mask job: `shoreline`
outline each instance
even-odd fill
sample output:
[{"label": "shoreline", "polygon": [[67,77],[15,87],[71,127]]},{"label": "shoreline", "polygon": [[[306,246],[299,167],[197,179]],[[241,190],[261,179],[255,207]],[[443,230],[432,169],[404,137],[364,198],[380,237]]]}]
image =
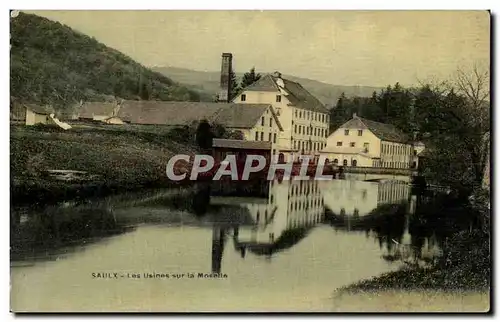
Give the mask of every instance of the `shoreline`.
[{"label": "shoreline", "polygon": [[166,189],[179,188],[192,186],[195,182],[185,181],[155,180],[150,180],[131,182],[115,182],[101,181],[73,183],[61,182],[46,180],[38,180],[34,181],[26,181],[21,184],[13,185],[11,182],[10,195],[11,208],[46,206],[52,205],[67,201],[79,201],[83,199],[94,198],[100,198],[121,193],[139,191],[143,189],[165,188]]}]

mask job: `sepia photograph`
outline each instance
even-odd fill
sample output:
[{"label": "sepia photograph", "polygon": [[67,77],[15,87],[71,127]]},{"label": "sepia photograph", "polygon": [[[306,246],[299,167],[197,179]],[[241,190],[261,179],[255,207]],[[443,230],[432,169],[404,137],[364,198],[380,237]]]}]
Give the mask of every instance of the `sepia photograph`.
[{"label": "sepia photograph", "polygon": [[10,161],[10,312],[15,313],[336,313],[489,313],[492,281],[491,224],[492,149],[491,80],[491,12],[486,10],[386,10],[10,10]]}]

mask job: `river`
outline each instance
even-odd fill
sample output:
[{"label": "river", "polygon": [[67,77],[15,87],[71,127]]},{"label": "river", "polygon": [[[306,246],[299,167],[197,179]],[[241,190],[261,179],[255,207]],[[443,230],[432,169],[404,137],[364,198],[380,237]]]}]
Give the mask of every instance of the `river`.
[{"label": "river", "polygon": [[11,309],[17,312],[101,312],[112,311],[169,312],[246,311],[342,311],[341,302],[350,311],[363,311],[363,302],[358,300],[335,299],[335,292],[338,288],[400,268],[404,260],[426,265],[440,254],[440,245],[450,231],[432,221],[415,220],[415,213],[422,200],[413,195],[407,181],[394,178],[376,181],[363,181],[358,177],[350,177],[345,180],[319,181],[289,181],[264,183],[251,189],[220,185],[211,189],[211,199],[206,198],[207,190],[189,191],[157,190],[90,200],[77,204],[67,202],[41,209],[15,209],[17,223],[11,230]]}]

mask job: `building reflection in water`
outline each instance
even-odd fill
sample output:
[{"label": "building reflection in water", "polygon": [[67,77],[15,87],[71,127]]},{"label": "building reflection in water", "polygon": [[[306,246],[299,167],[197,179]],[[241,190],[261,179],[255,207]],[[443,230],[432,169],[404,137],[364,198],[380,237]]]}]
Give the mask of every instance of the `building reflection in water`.
[{"label": "building reflection in water", "polygon": [[385,204],[393,204],[407,201],[410,193],[410,188],[408,184],[403,182],[389,180],[380,182],[375,182],[352,180],[333,180],[331,181],[319,181],[319,185],[326,207],[334,213],[339,215],[354,216],[364,216],[368,214],[379,206]]},{"label": "building reflection in water", "polygon": [[[212,204],[233,204],[238,203],[241,211],[248,212],[254,224],[248,225],[234,225],[228,228],[214,227],[212,255],[214,272],[220,271],[220,264],[226,235],[231,235],[236,250],[240,253],[242,258],[246,257],[247,251],[257,255],[263,255],[270,259],[272,254],[291,247],[304,238],[309,230],[318,223],[323,221],[324,205],[317,181],[291,181],[283,180],[282,182],[274,181],[270,182],[267,187],[267,197],[248,197],[236,196],[234,193],[227,197],[212,197]],[[244,195],[251,196],[262,196],[261,191],[254,193],[247,191]],[[235,189],[223,188],[228,192]]]},{"label": "building reflection in water", "polygon": [[220,226],[214,225],[212,233],[212,273],[217,273],[217,274],[221,273],[221,266],[223,253],[226,240],[226,230]]},{"label": "building reflection in water", "polygon": [[323,201],[319,190],[317,181],[301,181],[285,180],[280,183],[276,181],[272,182],[269,188],[269,195],[266,203],[249,203],[245,205],[254,219],[255,225],[251,227],[240,227],[239,234],[234,240],[235,246],[244,253],[247,249],[253,253],[260,255],[270,255],[283,249],[289,248],[299,242],[307,233],[310,228],[323,220]]},{"label": "building reflection in water", "polygon": [[[341,180],[319,181],[294,181],[270,182],[267,196],[250,197],[251,193],[245,193],[243,197],[234,194],[230,197],[212,197],[212,204],[239,205],[233,210],[244,214],[250,219],[247,224],[237,223],[214,227],[212,254],[214,272],[219,272],[224,246],[228,239],[232,239],[235,250],[244,258],[250,253],[271,260],[273,254],[289,249],[305,238],[311,229],[319,223],[326,223],[338,230],[366,233],[367,238],[372,239],[379,244],[382,257],[388,261],[401,261],[422,264],[433,262],[441,252],[440,246],[453,229],[447,231],[449,218],[440,215],[443,209],[438,203],[428,205],[429,199],[422,203],[422,197],[411,196],[408,182],[389,180],[377,182]],[[446,213],[455,214],[451,211]]]},{"label": "building reflection in water", "polygon": [[381,248],[383,258],[388,261],[401,261],[415,265],[424,266],[436,261],[442,252],[441,248],[444,242],[459,226],[466,227],[472,220],[466,209],[463,205],[459,205],[461,201],[450,196],[432,197],[420,195],[412,195],[408,183],[393,181],[371,182],[336,180],[329,182],[320,182],[321,190],[324,195],[326,219],[336,230],[340,229],[354,232],[363,231],[369,239],[374,238]]}]

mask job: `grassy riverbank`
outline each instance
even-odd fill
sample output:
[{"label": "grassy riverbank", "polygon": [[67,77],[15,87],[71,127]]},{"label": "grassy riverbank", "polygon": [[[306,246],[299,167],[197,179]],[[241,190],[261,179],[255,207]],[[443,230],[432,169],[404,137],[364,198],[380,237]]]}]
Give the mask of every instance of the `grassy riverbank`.
[{"label": "grassy riverbank", "polygon": [[[52,199],[69,198],[81,195],[101,195],[122,190],[135,189],[145,186],[154,186],[170,184],[166,177],[165,168],[170,156],[179,153],[192,154],[196,152],[195,146],[173,140],[168,130],[154,129],[150,130],[124,127],[106,127],[77,125],[67,131],[51,126],[37,126],[29,127],[12,125],[10,143],[11,196],[14,204],[26,202],[31,204],[46,203]],[[57,169],[84,171],[93,176],[92,179],[79,182],[65,182],[47,177],[46,170]]]},{"label": "grassy riverbank", "polygon": [[[489,292],[491,271],[490,242],[490,210],[488,205],[489,193],[484,191],[479,191],[474,196],[474,200],[468,207],[464,207],[467,216],[477,218],[476,224],[468,229],[460,229],[447,238],[442,248],[442,255],[428,268],[406,265],[400,270],[386,274],[348,286],[340,290],[340,293],[352,293],[361,291],[378,292],[399,290],[404,291],[425,291],[425,290],[466,292],[470,291]],[[450,211],[450,209],[444,208],[440,212]],[[452,214],[459,216],[458,212]]]}]

